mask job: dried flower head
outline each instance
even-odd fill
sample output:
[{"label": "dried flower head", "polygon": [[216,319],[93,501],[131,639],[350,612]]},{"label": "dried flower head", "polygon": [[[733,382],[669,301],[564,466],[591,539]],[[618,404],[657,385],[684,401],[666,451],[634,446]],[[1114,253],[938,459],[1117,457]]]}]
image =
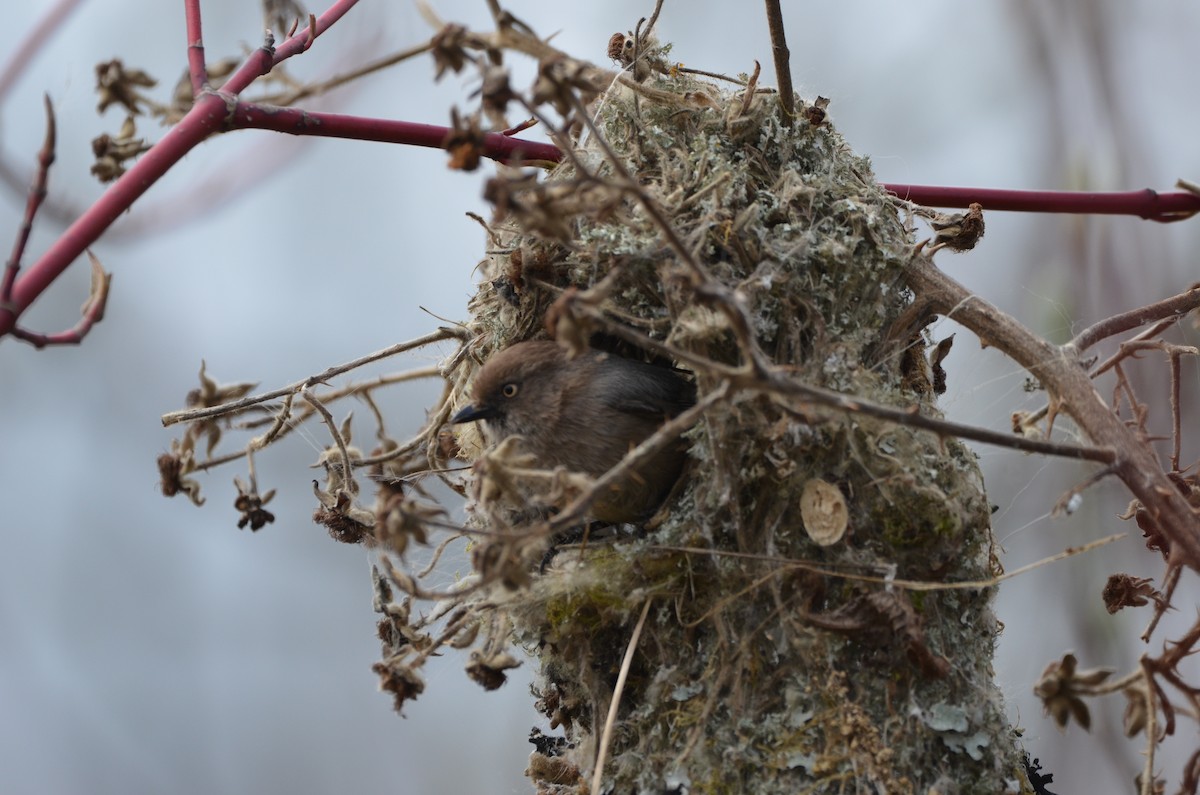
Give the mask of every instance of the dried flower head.
[{"label": "dried flower head", "polygon": [[97,110],[102,113],[111,105],[118,104],[124,107],[129,114],[136,115],[142,113],[142,106],[150,102],[138,89],[153,87],[158,82],[142,69],[127,69],[119,58],[96,65],[95,69],[96,79],[96,88],[99,98]]},{"label": "dried flower head", "polygon": [[1077,671],[1077,658],[1068,652],[1062,659],[1047,666],[1034,689],[1035,694],[1042,699],[1046,713],[1052,717],[1059,728],[1064,730],[1072,717],[1084,730],[1090,730],[1090,712],[1082,697],[1093,695],[1095,689],[1112,675],[1111,669],[1096,668],[1084,671]]},{"label": "dried flower head", "polygon": [[1110,575],[1101,594],[1107,610],[1111,615],[1126,607],[1136,607],[1143,606],[1152,601],[1161,608],[1163,607],[1163,594],[1152,586],[1152,578],[1141,578],[1123,573]]}]

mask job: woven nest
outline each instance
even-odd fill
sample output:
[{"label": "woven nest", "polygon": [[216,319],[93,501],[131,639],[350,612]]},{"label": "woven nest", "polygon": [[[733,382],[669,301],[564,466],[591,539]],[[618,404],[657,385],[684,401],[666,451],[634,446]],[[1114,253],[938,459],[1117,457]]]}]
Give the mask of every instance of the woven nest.
[{"label": "woven nest", "polygon": [[[726,92],[678,74],[659,74],[642,90],[615,83],[590,105],[596,129],[583,128],[570,155],[545,179],[502,173],[488,189],[498,211],[479,289],[470,304],[474,348],[453,373],[452,405],[465,405],[476,367],[498,349],[551,332],[566,346],[593,345],[693,372],[701,400],[719,389],[727,390],[686,434],[691,462],[660,515],[636,538],[561,552],[540,572],[537,564],[553,539],[531,536],[515,513],[476,508],[476,522],[494,532],[474,547],[477,568],[505,567],[503,612],[517,639],[540,656],[539,705],[571,750],[536,756],[530,772],[544,791],[568,791],[589,766],[631,625],[648,598],[653,602],[623,700],[607,781],[619,791],[661,791],[675,780],[768,792],[851,775],[890,791],[926,791],[950,747],[956,768],[991,792],[1012,775],[1010,751],[970,746],[972,731],[1004,720],[988,665],[996,628],[982,593],[963,591],[908,595],[835,573],[917,580],[977,580],[991,571],[987,505],[973,456],[957,442],[855,413],[831,410],[747,376],[731,386],[730,367],[751,374],[755,355],[776,377],[892,406],[933,413],[920,330],[896,332],[913,300],[902,279],[914,236],[902,210],[875,181],[868,160],[853,153],[816,105],[802,104],[785,124],[777,94],[747,88]],[[912,720],[887,700],[943,706],[959,718],[949,728]],[[476,430],[457,429],[459,456],[472,461],[484,452]],[[743,742],[746,719],[759,727],[755,743]],[[928,770],[921,787],[901,771]],[[961,671],[962,660],[981,660],[976,670]],[[779,773],[768,787],[763,769]]]}]

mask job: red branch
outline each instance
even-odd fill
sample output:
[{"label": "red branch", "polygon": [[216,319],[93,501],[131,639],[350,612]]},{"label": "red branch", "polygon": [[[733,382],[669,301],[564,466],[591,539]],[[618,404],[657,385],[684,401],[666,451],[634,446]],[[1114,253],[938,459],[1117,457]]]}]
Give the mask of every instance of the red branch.
[{"label": "red branch", "polygon": [[55,159],[56,143],[56,123],[52,105],[48,96],[44,96],[44,104],[46,116],[46,129],[42,147],[38,154],[38,167],[28,193],[24,216],[16,238],[11,256],[5,266],[3,276],[0,280],[0,308],[10,305],[13,287],[38,210],[46,197],[49,171]]},{"label": "red branch", "polygon": [[20,316],[45,289],[60,275],[160,178],[193,148],[214,133],[230,129],[230,122],[238,105],[236,95],[279,62],[300,52],[355,5],[358,0],[338,0],[307,29],[290,38],[277,51],[268,45],[255,51],[229,79],[219,93],[208,88],[201,31],[199,0],[185,0],[189,69],[193,84],[202,86],[192,107],[182,120],[148,151],[51,245],[35,263],[16,278],[7,301],[0,305],[0,337],[12,333]]},{"label": "red branch", "polygon": [[208,82],[202,32],[201,14],[198,0],[186,0],[185,5],[185,16],[188,45],[187,56],[190,80],[194,99],[199,97],[208,86]]},{"label": "red branch", "polygon": [[[239,103],[230,120],[230,129],[265,129],[292,134],[343,138],[439,148],[443,148],[451,128],[437,125],[305,111],[300,109],[266,106],[249,103]],[[484,134],[483,155],[504,163],[523,161],[544,161],[557,162],[562,156],[560,150],[552,144],[524,140],[497,133]]]},{"label": "red branch", "polygon": [[19,316],[36,298],[155,182],[201,141],[220,128],[228,109],[220,96],[210,93],[202,96],[185,118],[152,148],[57,239],[35,264],[22,273],[13,287],[9,305],[0,307],[0,335],[10,332]]},{"label": "red branch", "polygon": [[315,29],[307,27],[298,31],[277,48],[273,65],[276,65],[308,49],[312,44],[314,39],[325,32],[354,7],[359,0],[336,0],[327,11],[315,19]]},{"label": "red branch", "polygon": [[[1122,192],[1097,192],[1010,190],[962,187],[929,186],[883,183],[883,187],[900,198],[924,206],[967,209],[972,203],[980,203],[985,210],[1051,213],[1131,215],[1160,222],[1170,222],[1187,219],[1200,211],[1200,195],[1186,191],[1158,192],[1150,189]],[[539,146],[536,159],[557,162],[563,155],[553,146],[513,142],[519,145]]]},{"label": "red branch", "polygon": [[885,188],[903,199],[925,206],[967,208],[973,202],[979,202],[985,210],[1001,210],[1030,212],[1133,215],[1149,220],[1168,222],[1186,219],[1200,211],[1200,195],[1183,191],[1160,193],[1148,188],[1140,191],[1116,192],[1028,191],[892,184],[884,184]]},{"label": "red branch", "polygon": [[[199,0],[185,0],[189,73],[195,97],[192,109],[59,237],[34,265],[18,275],[14,268],[3,280],[11,290],[8,302],[0,304],[0,337],[13,332],[19,317],[38,296],[116,220],[184,155],[212,134],[235,129],[267,129],[291,134],[335,137],[442,148],[452,129],[442,126],[278,108],[239,101],[238,94],[279,63],[302,52],[357,4],[357,0],[333,0],[331,7],[276,48],[269,38],[265,45],[251,54],[218,91],[207,84]],[[1119,193],[1086,193],[950,188],[885,184],[885,188],[904,199],[928,206],[964,208],[977,201],[986,209],[1046,212],[1128,214],[1159,221],[1179,220],[1200,211],[1200,195],[1184,192],[1160,193],[1150,190]],[[563,155],[555,146],[494,133],[484,136],[481,154],[503,162],[558,162]],[[57,8],[69,10],[74,3],[62,0]]]}]

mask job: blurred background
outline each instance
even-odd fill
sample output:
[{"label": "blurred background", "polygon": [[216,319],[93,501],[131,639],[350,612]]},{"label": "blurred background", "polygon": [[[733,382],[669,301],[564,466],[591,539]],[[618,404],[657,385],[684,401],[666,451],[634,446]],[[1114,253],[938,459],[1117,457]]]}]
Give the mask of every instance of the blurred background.
[{"label": "blurred background", "polygon": [[[180,429],[162,429],[159,415],[181,406],[203,359],[216,379],[279,386],[434,328],[440,317],[463,320],[485,239],[466,212],[490,215],[479,194],[491,167],[470,175],[449,171],[439,151],[244,131],[206,142],[144,197],[93,250],[114,276],[107,317],[81,346],[39,351],[8,337],[0,345],[0,772],[0,789],[8,793],[523,792],[528,731],[539,721],[528,694],[528,665],[497,693],[484,693],[462,673],[462,660],[441,659],[426,668],[428,690],[398,718],[369,668],[378,657],[366,550],[334,543],[311,520],[310,470],[327,438],[319,426],[257,456],[259,486],[278,489],[275,523],[254,534],[236,529],[232,466],[199,476],[209,502],[202,508],[159,494],[155,461]],[[1200,6],[1180,0],[1134,5],[1117,0],[906,4],[828,1],[784,4],[794,80],[804,98],[830,97],[830,119],[886,182],[1019,188],[1170,189],[1178,177],[1200,177],[1194,49]],[[1131,532],[1126,540],[1006,582],[996,604],[1005,624],[996,670],[1029,751],[1054,775],[1057,794],[1131,791],[1142,747],[1120,737],[1120,696],[1094,704],[1093,733],[1057,730],[1030,691],[1045,664],[1074,649],[1082,666],[1127,670],[1143,651],[1157,652],[1169,620],[1148,649],[1133,643],[1149,613],[1106,615],[1099,594],[1109,572],[1159,577],[1161,563],[1115,515],[1128,499],[1118,490],[1092,489],[1073,517],[1050,518],[1055,499],[1090,471],[1087,467],[980,447],[1003,559],[1010,569],[1110,533]],[[1166,226],[1127,218],[1077,218],[990,213],[986,238],[973,253],[938,257],[950,274],[1056,342],[1109,314],[1172,295],[1199,278],[1200,220]],[[51,201],[70,218],[103,192],[89,173],[92,137],[121,126],[121,111],[95,115],[94,66],[115,56],[158,77],[162,99],[185,69],[183,3],[84,2],[41,49],[0,105],[0,158],[26,185],[44,130],[41,93],[49,93],[59,118],[58,161],[51,175]],[[733,74],[764,64],[764,81],[774,83],[766,23],[760,4],[667,0],[657,31],[686,66]],[[304,105],[316,109],[442,124],[478,85],[468,73],[434,84],[431,58],[423,57]],[[958,331],[943,405],[950,418],[1006,430],[1013,410],[1038,406],[1020,370],[945,321],[934,336]],[[363,4],[286,70],[297,79],[318,79],[426,40],[433,31],[409,3]],[[652,0],[584,4],[511,0],[506,7],[566,51],[605,65],[607,39],[652,12]],[[209,0],[203,7],[208,58],[239,56],[262,41],[258,3]],[[81,260],[23,318],[24,326],[52,332],[74,324],[89,281]],[[439,388],[427,382],[389,392],[388,429],[399,439],[416,430]],[[12,53],[53,3],[39,0],[6,7],[0,53]],[[1169,432],[1166,369],[1148,356],[1142,387],[1155,432]],[[483,0],[430,0],[440,17],[483,29],[491,23]],[[9,241],[21,222],[24,193],[0,192],[0,239]],[[25,258],[30,264],[64,228],[48,211],[38,223]],[[1191,361],[1183,387],[1192,429],[1200,380]],[[1197,592],[1187,574],[1176,600],[1186,624]],[[425,351],[372,372],[435,363],[440,352]],[[528,85],[533,63],[515,60],[515,85]],[[138,135],[161,137],[157,122],[142,118]],[[1183,721],[1184,751],[1194,749],[1195,724]],[[1178,750],[1163,763],[1173,781],[1181,761]],[[1200,456],[1194,432],[1182,460]]]}]

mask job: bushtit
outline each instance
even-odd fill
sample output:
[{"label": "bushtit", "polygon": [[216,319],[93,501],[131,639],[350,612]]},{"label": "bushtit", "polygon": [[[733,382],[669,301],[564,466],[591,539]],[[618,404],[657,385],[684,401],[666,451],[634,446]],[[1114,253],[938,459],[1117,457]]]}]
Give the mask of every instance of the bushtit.
[{"label": "bushtit", "polygon": [[[529,341],[510,346],[491,357],[477,374],[472,391],[473,402],[451,418],[451,424],[483,420],[490,441],[494,443],[510,436],[522,436],[522,448],[534,456],[541,468],[559,467],[597,477],[606,472],[666,421],[695,403],[695,387],[691,382],[670,369],[591,350],[572,358],[554,341]],[[642,465],[593,504],[591,514],[595,520],[615,524],[648,519],[678,478],[686,457],[686,445],[677,441]]]}]

